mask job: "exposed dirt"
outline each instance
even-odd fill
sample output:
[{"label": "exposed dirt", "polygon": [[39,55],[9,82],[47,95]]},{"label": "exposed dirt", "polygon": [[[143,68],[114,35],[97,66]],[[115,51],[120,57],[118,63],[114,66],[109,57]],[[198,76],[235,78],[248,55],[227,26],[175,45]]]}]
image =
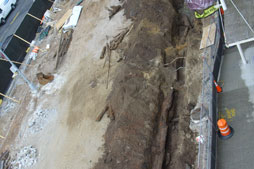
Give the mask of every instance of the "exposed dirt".
[{"label": "exposed dirt", "polygon": [[[195,168],[196,154],[196,145],[194,141],[194,134],[189,130],[190,112],[197,101],[201,86],[201,80],[202,61],[199,57],[199,43],[201,35],[201,26],[199,22],[190,22],[187,16],[178,12],[183,6],[183,0],[172,1],[168,0],[144,0],[132,1],[110,0],[92,0],[81,3],[84,7],[80,17],[79,22],[73,33],[73,38],[67,52],[57,70],[54,69],[56,61],[54,57],[60,35],[50,34],[48,38],[39,45],[43,48],[50,42],[52,48],[46,54],[40,53],[33,67],[27,68],[26,75],[37,84],[36,73],[54,74],[54,80],[39,89],[39,93],[35,96],[31,95],[23,85],[16,88],[15,97],[22,97],[26,94],[21,106],[14,109],[19,115],[11,117],[13,122],[6,140],[2,144],[2,150],[10,149],[13,155],[22,147],[31,145],[38,150],[38,162],[30,168],[49,169],[54,168],[134,169],[176,169]],[[112,51],[110,63],[109,80],[107,66],[103,68],[104,60],[99,59],[101,52],[106,43],[132,24],[133,26],[116,49]],[[105,105],[110,105],[114,114],[114,119],[105,117],[99,122],[94,121],[98,114],[104,109]],[[108,9],[112,6],[122,6],[111,18]],[[68,8],[72,7],[74,3],[70,2],[62,6],[67,8],[56,15],[57,20]],[[38,126],[32,133],[32,126]],[[39,115],[41,120],[33,120]],[[106,89],[107,81],[109,81],[108,89]],[[32,125],[28,124],[32,118]]]},{"label": "exposed dirt", "polygon": [[[125,3],[124,8],[126,16],[132,19],[134,23],[134,27],[129,36],[129,41],[122,46],[124,58],[126,58],[123,65],[116,70],[118,73],[113,85],[113,90],[108,98],[109,105],[112,105],[116,119],[110,123],[105,136],[105,155],[96,166],[95,169],[128,168],[136,169],[145,168],[151,168],[155,169],[162,168],[184,168],[188,166],[192,167],[195,163],[196,153],[196,148],[192,133],[189,129],[189,114],[188,105],[192,103],[195,104],[201,87],[198,81],[195,81],[196,85],[188,86],[194,81],[188,75],[188,81],[185,85],[185,73],[190,73],[189,70],[183,72],[180,68],[185,66],[190,69],[197,64],[201,65],[202,62],[197,62],[199,56],[195,50],[198,51],[201,32],[195,31],[201,28],[196,22],[194,25],[195,29],[191,30],[187,41],[186,37],[192,26],[185,18],[176,11],[170,1],[156,0],[143,0]],[[192,63],[185,64],[184,59],[178,59],[174,62],[177,57],[188,57],[187,61]],[[191,77],[201,79],[192,73]],[[200,77],[201,68],[196,73]],[[186,92],[188,89],[195,90]]]}]

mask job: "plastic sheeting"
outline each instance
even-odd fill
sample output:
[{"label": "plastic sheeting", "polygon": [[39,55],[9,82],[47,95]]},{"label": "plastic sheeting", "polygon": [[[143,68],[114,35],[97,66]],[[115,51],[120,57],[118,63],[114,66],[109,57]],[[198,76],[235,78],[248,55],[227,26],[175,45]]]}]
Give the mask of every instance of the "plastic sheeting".
[{"label": "plastic sheeting", "polygon": [[203,10],[213,5],[213,4],[215,0],[185,0],[188,5],[189,8],[193,10]]}]

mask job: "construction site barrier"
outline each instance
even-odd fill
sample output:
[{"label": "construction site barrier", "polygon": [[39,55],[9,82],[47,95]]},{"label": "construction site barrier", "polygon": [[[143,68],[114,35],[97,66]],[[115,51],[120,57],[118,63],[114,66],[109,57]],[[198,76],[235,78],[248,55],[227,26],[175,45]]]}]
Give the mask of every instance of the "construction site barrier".
[{"label": "construction site barrier", "polygon": [[[216,161],[217,139],[217,104],[218,86],[214,85],[214,81],[217,81],[219,74],[224,46],[224,40],[219,18],[218,11],[210,17],[210,25],[216,23],[216,34],[214,43],[210,47],[206,48],[202,55],[203,55],[203,67],[202,94],[201,101],[202,105],[201,110],[201,114],[205,114],[205,118],[203,120],[203,116],[200,116],[200,126],[199,133],[203,140],[202,142],[199,142],[198,161],[197,169],[216,169]],[[221,89],[219,92],[223,91]]]},{"label": "construction site barrier", "polygon": [[217,32],[216,36],[218,36],[218,42],[217,46],[214,46],[215,53],[214,54],[212,57],[214,57],[213,73],[213,77],[214,79],[211,79],[212,86],[213,86],[212,90],[212,99],[210,105],[211,103],[211,111],[209,116],[210,116],[212,120],[210,125],[211,133],[210,137],[211,139],[209,147],[210,149],[210,167],[207,169],[216,169],[216,157],[217,151],[216,153],[217,147],[217,130],[215,126],[216,126],[218,116],[217,115],[218,110],[217,105],[217,94],[218,96],[217,90],[215,85],[213,85],[213,84],[215,79],[217,82],[217,80],[219,75],[222,59],[222,57],[224,49],[225,44],[224,43],[224,39],[221,24],[218,16],[217,21]]},{"label": "construction site barrier", "polygon": [[[27,43],[13,36],[9,36],[5,41],[7,41],[3,48],[4,51],[9,58],[14,61],[21,62],[23,61],[26,55],[26,51],[29,46]],[[17,35],[30,42],[34,39],[39,25],[40,25],[40,21],[39,21],[28,15],[26,15],[14,34]],[[0,92],[4,94],[7,90],[12,80],[12,72],[10,71],[10,67],[11,65],[7,62],[1,61],[0,64]],[[54,1],[42,0],[36,0],[31,7],[28,12],[30,14],[36,17],[41,18],[42,18],[47,9],[50,9]],[[15,66],[20,67],[20,63]],[[1,100],[2,96],[0,96]]]}]

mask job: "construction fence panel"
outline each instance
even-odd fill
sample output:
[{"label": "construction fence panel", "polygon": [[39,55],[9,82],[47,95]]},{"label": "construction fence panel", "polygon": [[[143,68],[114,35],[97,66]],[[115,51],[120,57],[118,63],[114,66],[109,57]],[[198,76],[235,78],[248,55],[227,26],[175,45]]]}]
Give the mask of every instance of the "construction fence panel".
[{"label": "construction fence panel", "polygon": [[213,84],[213,80],[218,80],[219,73],[222,61],[222,57],[224,49],[225,44],[224,43],[224,39],[220,21],[219,22],[219,17],[217,17],[216,22],[217,28],[216,41],[214,46],[213,53],[212,57],[214,58],[213,71],[213,78],[210,82],[212,85],[213,86],[211,91],[212,93],[212,98],[210,102],[210,103],[212,106],[212,110],[210,113],[210,118],[212,119],[211,124],[211,130],[212,128],[211,135],[211,146],[210,151],[211,155],[211,160],[210,169],[216,169],[216,164],[217,144],[217,120],[218,116],[217,99],[217,91],[215,85]]}]

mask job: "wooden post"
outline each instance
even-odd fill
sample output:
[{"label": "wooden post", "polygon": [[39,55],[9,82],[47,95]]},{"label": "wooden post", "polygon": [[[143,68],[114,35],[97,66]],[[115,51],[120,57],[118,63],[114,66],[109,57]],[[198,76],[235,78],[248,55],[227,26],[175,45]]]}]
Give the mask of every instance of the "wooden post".
[{"label": "wooden post", "polygon": [[26,14],[41,22],[42,24],[43,20],[29,13]]},{"label": "wooden post", "polygon": [[30,45],[32,44],[19,36],[15,34],[12,35],[17,38]]},{"label": "wooden post", "polygon": [[0,93],[0,96],[6,97],[6,98],[11,100],[15,102],[20,104],[20,101],[17,100],[6,95],[2,93]]}]

